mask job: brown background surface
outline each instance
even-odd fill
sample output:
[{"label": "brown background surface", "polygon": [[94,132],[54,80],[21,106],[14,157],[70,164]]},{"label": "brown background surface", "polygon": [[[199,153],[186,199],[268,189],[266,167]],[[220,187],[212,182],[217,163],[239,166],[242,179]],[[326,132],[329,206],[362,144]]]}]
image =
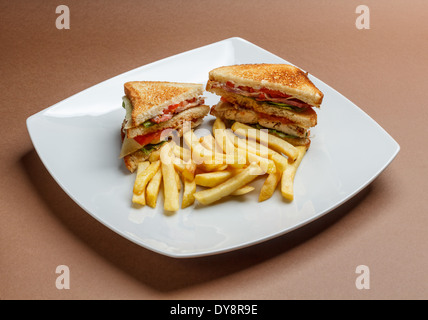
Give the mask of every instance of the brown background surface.
[{"label": "brown background surface", "polygon": [[[329,1],[179,0],[143,1],[14,1],[0,0],[1,164],[0,201],[0,299],[428,299],[428,217],[426,207],[427,173],[426,124],[428,115],[426,103],[428,60],[428,41],[427,2],[423,0]],[[401,145],[401,151],[389,167],[368,187],[350,201],[319,220],[291,233],[261,244],[230,253],[195,259],[173,259],[148,251],[119,236],[86,213],[67,196],[46,171],[32,145],[26,127],[25,118],[82,90],[123,72],[172,55],[234,36],[239,36],[309,71],[358,105],[381,125]],[[69,5],[71,13],[71,30],[57,30],[55,8],[61,4]],[[355,9],[360,3],[370,6],[371,30],[357,30]],[[71,274],[71,290],[57,290],[55,267],[62,264],[69,266]],[[371,273],[371,290],[356,290],[356,265],[368,265]]]}]

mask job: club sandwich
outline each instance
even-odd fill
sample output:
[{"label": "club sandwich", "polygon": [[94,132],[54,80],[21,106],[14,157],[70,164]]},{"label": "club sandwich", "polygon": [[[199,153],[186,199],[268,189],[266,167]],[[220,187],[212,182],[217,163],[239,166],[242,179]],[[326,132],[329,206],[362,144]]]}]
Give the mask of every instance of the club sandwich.
[{"label": "club sandwich", "polygon": [[124,84],[124,93],[122,105],[126,112],[121,131],[122,143],[120,158],[123,158],[126,167],[130,172],[134,172],[138,165],[138,162],[146,160],[154,150],[159,149],[164,142],[171,137],[170,131],[174,131],[180,138],[183,133],[183,126],[185,123],[189,124],[189,128],[194,128],[201,124],[204,118],[210,110],[209,106],[204,105],[203,88],[202,84],[168,82],[152,81],[132,81]]},{"label": "club sandwich", "polygon": [[310,128],[317,126],[317,115],[313,108],[320,108],[323,98],[323,94],[310,80],[307,73],[294,66],[285,64],[242,64],[216,68],[209,72],[209,79],[206,86],[206,90],[221,96],[220,102],[211,108],[210,114],[225,120],[242,122],[259,129],[267,129],[269,133],[273,134],[296,146],[305,146],[309,148],[310,142]]}]

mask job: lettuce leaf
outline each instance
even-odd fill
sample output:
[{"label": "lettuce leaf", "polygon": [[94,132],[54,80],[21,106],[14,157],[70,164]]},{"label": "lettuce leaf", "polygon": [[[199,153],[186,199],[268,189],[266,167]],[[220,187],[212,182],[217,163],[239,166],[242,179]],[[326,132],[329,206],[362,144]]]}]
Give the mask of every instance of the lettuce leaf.
[{"label": "lettuce leaf", "polygon": [[300,137],[288,134],[282,132],[277,130],[264,127],[259,124],[249,124],[250,126],[255,128],[259,130],[264,129],[268,130],[268,133],[273,134],[281,138],[298,138]]},{"label": "lettuce leaf", "polygon": [[157,123],[155,123],[150,120],[146,120],[148,121],[145,121],[142,125],[146,128],[150,127],[156,124]]},{"label": "lettuce leaf", "polygon": [[140,150],[146,155],[150,154],[153,151],[160,148],[159,147],[167,141],[161,141],[160,143],[154,144],[150,144],[146,145],[142,148]]},{"label": "lettuce leaf", "polygon": [[129,99],[125,96],[122,97],[123,103],[122,101],[122,106],[126,111],[125,120],[128,121],[126,122],[131,121],[132,115],[132,105]]},{"label": "lettuce leaf", "polygon": [[276,107],[284,108],[288,110],[297,112],[301,112],[305,111],[305,108],[302,108],[290,105],[283,103],[274,102],[268,101],[264,101],[267,103]]}]

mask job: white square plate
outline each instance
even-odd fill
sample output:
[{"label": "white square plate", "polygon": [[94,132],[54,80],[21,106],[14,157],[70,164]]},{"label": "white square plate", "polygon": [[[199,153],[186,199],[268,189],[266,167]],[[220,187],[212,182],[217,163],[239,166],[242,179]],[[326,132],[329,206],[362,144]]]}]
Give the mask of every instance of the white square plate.
[{"label": "white square plate", "polygon": [[[290,203],[283,200],[278,190],[271,199],[258,204],[258,189],[243,197],[234,197],[210,206],[195,205],[169,216],[163,213],[163,195],[159,196],[157,209],[146,207],[140,209],[132,208],[131,199],[135,174],[129,174],[118,157],[120,150],[120,128],[125,114],[122,107],[123,83],[134,80],[150,80],[190,82],[205,84],[210,70],[220,66],[247,63],[290,63],[241,38],[230,38],[149,64],[107,80],[54,105],[28,118],[27,125],[33,144],[47,170],[70,197],[88,213],[108,227],[124,237],[146,248],[171,257],[196,257],[224,252],[248,246],[280,235],[302,226],[324,215],[349,199],[375,179],[389,164],[399,152],[399,146],[384,129],[354,104],[323,82],[310,75],[311,80],[325,95],[322,106],[318,112],[318,124],[311,132],[313,137],[311,147],[303,160],[295,178],[295,200]],[[211,105],[218,103],[219,97],[206,91],[206,104]],[[201,128],[211,130],[213,116],[207,116]],[[254,185],[261,186],[261,179]]]}]

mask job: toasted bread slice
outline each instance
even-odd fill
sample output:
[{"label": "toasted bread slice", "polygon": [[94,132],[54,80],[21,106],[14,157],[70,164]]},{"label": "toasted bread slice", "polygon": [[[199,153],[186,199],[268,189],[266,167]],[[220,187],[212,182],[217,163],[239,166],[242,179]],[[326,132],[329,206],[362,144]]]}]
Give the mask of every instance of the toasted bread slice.
[{"label": "toasted bread slice", "polygon": [[192,120],[205,117],[209,113],[210,107],[206,105],[203,105],[187,109],[179,113],[174,116],[169,120],[149,127],[140,126],[127,129],[127,138],[133,138],[139,135],[143,135],[159,131],[164,129],[171,128],[175,128],[180,125],[185,121],[192,121]]},{"label": "toasted bread slice", "polygon": [[213,88],[211,91],[225,98],[226,100],[238,105],[258,112],[280,117],[286,118],[294,122],[298,125],[302,127],[308,128],[313,127],[317,125],[317,113],[311,108],[307,108],[303,111],[300,112],[291,110],[264,102],[259,102],[254,99],[237,94],[225,91],[221,88]]},{"label": "toasted bread slice", "polygon": [[312,83],[307,74],[295,66],[284,64],[242,64],[240,65],[225,66],[214,69],[209,72],[209,80],[207,83],[206,90],[211,91],[213,82],[225,83],[230,80],[237,86],[251,87],[257,89],[264,88],[281,92],[300,100],[312,106],[320,107],[323,99],[323,93]]},{"label": "toasted bread slice", "polygon": [[138,126],[148,120],[160,115],[171,105],[177,104],[183,101],[200,96],[203,92],[203,84],[150,81],[132,81],[124,84],[124,91],[127,98],[131,101],[132,107],[132,112],[129,121],[125,124],[125,128],[127,129]]},{"label": "toasted bread slice", "polygon": [[[140,150],[138,150],[126,156],[122,159],[124,159],[124,163],[126,167],[131,173],[133,172],[137,169],[139,161],[144,161],[148,159],[150,155],[150,153],[145,153]],[[199,118],[191,122],[191,128],[194,128],[198,126],[203,122],[203,118]],[[178,133],[178,134],[180,138],[183,134],[183,124],[179,124],[175,129]],[[159,146],[154,148],[152,151],[156,150],[162,146],[160,144]]]}]

